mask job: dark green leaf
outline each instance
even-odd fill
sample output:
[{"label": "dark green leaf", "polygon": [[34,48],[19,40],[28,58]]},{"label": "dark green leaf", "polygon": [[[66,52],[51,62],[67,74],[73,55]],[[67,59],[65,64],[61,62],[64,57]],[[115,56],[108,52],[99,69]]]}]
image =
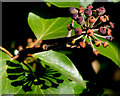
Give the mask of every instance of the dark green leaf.
[{"label": "dark green leaf", "polygon": [[[114,63],[120,67],[120,59],[119,54],[120,56],[119,48],[118,44],[115,42],[114,41],[114,40],[110,42],[108,40],[100,38],[101,37],[96,37],[103,42],[108,41],[108,45],[105,49],[102,45],[100,47],[96,47],[94,44],[95,50],[96,48],[99,52],[99,54],[100,54],[107,57],[107,58],[111,59]],[[86,41],[89,42],[89,40],[87,37]]]},{"label": "dark green leaf", "polygon": [[74,65],[68,57],[63,54],[58,52],[52,51],[45,51],[47,52],[42,52],[34,54],[33,57],[37,59],[39,58],[39,59],[44,61],[51,67],[55,70],[56,70],[65,75],[69,78],[79,83],[81,83],[85,88],[85,84],[82,77],[79,73],[75,66]]},{"label": "dark green leaf", "polygon": [[[109,42],[109,47],[108,45],[105,49],[103,46],[98,47],[94,47],[99,51],[99,53],[109,58],[115,63],[116,63],[116,66],[117,64],[120,68],[120,61],[119,54],[120,54],[118,49],[117,42],[116,44],[113,40],[112,42]],[[105,41],[107,40],[101,39],[99,40]]]}]

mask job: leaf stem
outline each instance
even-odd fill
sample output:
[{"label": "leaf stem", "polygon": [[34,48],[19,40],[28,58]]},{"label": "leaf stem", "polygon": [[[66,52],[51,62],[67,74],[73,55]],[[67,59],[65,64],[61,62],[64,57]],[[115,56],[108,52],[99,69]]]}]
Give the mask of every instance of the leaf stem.
[{"label": "leaf stem", "polygon": [[12,58],[13,58],[13,55],[7,50],[1,46],[0,45],[0,49],[6,53]]},{"label": "leaf stem", "polygon": [[35,47],[35,46],[39,41],[41,39],[37,39],[37,41],[31,46],[29,47],[31,48]]}]

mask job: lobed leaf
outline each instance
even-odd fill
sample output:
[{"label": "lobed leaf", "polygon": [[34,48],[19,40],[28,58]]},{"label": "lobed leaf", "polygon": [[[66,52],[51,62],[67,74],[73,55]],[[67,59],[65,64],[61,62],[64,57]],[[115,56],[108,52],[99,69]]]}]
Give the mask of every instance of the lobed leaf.
[{"label": "lobed leaf", "polygon": [[42,18],[35,14],[30,12],[28,16],[28,23],[30,27],[34,33],[38,40],[39,39],[44,40],[53,39],[60,38],[68,36],[67,35],[68,30],[67,29],[67,25],[70,24],[71,20],[70,18],[66,17],[62,17],[47,19]]}]

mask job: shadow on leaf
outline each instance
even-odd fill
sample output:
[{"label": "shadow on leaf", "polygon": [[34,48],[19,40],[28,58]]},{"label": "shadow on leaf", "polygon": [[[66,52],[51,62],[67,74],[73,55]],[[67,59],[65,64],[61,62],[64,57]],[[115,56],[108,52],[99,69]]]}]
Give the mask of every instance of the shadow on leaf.
[{"label": "shadow on leaf", "polygon": [[14,87],[21,86],[22,86],[22,88],[25,92],[30,91],[32,91],[32,86],[33,84],[37,86],[37,85],[41,85],[41,89],[46,89],[51,87],[56,88],[59,86],[59,83],[64,83],[62,82],[65,80],[61,79],[61,74],[54,70],[49,67],[50,66],[44,65],[44,67],[39,59],[37,62],[34,62],[36,61],[30,63],[29,66],[32,66],[29,68],[32,68],[34,63],[34,66],[36,63],[35,71],[36,72],[30,73],[32,72],[27,72],[27,75],[26,73],[21,64],[22,63],[17,62],[19,61],[14,60],[12,61],[7,61],[8,69],[6,70],[8,74],[6,75],[8,75],[8,79],[12,80],[11,81],[11,85],[16,86]]}]

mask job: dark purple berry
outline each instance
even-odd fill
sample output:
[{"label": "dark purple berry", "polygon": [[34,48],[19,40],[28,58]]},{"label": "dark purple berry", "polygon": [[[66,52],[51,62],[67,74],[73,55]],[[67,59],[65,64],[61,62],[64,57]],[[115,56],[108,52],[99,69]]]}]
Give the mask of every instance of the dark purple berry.
[{"label": "dark purple berry", "polygon": [[92,10],[88,8],[87,7],[84,11],[85,15],[87,16],[91,16],[92,14]]},{"label": "dark purple berry", "polygon": [[84,25],[84,20],[82,16],[78,17],[76,21],[77,21],[77,23],[82,25],[83,23]]},{"label": "dark purple berry", "polygon": [[106,28],[101,26],[99,29],[100,33],[105,34],[106,34]]},{"label": "dark purple berry", "polygon": [[69,10],[71,14],[74,14],[78,12],[74,7],[70,7]]},{"label": "dark purple berry", "polygon": [[75,31],[75,35],[81,35],[82,34],[82,30],[80,28],[76,28]]},{"label": "dark purple berry", "polygon": [[87,7],[88,9],[92,9],[93,7],[90,3]]},{"label": "dark purple berry", "polygon": [[78,14],[73,14],[71,18],[75,20],[77,20],[78,16]]}]

